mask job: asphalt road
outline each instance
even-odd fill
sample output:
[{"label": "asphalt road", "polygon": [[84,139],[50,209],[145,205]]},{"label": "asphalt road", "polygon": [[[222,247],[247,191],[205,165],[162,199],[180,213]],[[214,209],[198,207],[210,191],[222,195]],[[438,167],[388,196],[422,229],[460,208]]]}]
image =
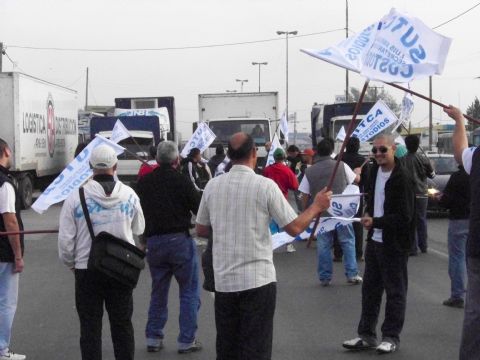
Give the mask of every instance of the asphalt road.
[{"label": "asphalt road", "polygon": [[[355,336],[360,313],[360,286],[347,285],[341,264],[335,263],[333,283],[328,289],[320,287],[315,274],[316,262],[315,249],[305,249],[305,243],[296,243],[296,253],[276,253],[274,258],[278,277],[278,291],[274,333],[273,360],[307,359],[365,359],[377,356],[374,352],[350,353],[341,348],[342,341]],[[57,240],[55,235],[37,235],[26,238],[26,268],[21,277],[19,305],[14,325],[12,347],[14,351],[27,354],[28,359],[62,359],[75,360],[80,359],[79,346],[79,325],[74,303],[74,281],[72,273],[59,262],[57,255]],[[409,288],[406,320],[400,350],[389,356],[393,359],[424,359],[449,360],[457,358],[463,315],[463,311],[442,306],[441,302],[449,295],[446,249],[447,219],[429,219],[430,252],[426,254],[411,258],[409,262]],[[213,311],[213,299],[209,293],[202,291],[202,305],[199,316],[198,338],[204,345],[202,352],[186,355],[176,354],[176,339],[178,332],[178,289],[174,281],[170,292],[170,319],[166,328],[165,348],[158,354],[146,353],[144,334],[149,298],[150,275],[147,269],[142,273],[140,282],[134,294],[134,324],[136,340],[136,359],[215,359],[215,331]],[[23,213],[27,230],[57,228],[60,206],[56,206],[40,217],[31,210]],[[114,359],[106,315],[104,321],[104,359]]]}]

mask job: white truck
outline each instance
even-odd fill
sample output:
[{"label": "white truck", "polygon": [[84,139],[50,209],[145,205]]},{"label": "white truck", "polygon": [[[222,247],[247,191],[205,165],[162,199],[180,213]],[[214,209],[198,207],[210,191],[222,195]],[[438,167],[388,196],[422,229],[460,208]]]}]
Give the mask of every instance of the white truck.
[{"label": "white truck", "polygon": [[73,158],[75,149],[78,143],[77,110],[78,112],[77,92],[73,90],[24,74],[16,72],[0,73],[0,123],[2,128],[0,137],[7,142],[12,149],[14,153],[11,170],[17,182],[23,208],[28,208],[32,202],[33,188],[43,189],[64,169]]},{"label": "white truck", "polygon": [[206,94],[199,94],[198,98],[199,110],[199,120],[207,123],[210,128],[217,137],[210,147],[204,155],[208,158],[214,155],[216,145],[221,144],[226,146],[231,136],[237,132],[244,132],[252,135],[258,148],[258,154],[259,158],[267,156],[265,149],[265,143],[272,140],[278,120],[278,92],[257,92],[253,93],[228,93]]}]

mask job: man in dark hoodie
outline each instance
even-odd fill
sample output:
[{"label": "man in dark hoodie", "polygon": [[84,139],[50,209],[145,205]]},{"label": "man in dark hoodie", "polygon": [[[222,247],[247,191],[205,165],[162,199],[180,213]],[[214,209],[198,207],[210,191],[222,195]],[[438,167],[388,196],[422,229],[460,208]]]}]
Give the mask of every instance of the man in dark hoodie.
[{"label": "man in dark hoodie", "polygon": [[[362,223],[368,231],[367,244],[365,254],[365,269],[362,290],[362,310],[361,317],[358,327],[358,337],[344,342],[343,347],[352,350],[359,350],[375,348],[380,353],[392,353],[398,348],[400,340],[399,336],[404,324],[408,281],[407,268],[408,254],[413,238],[414,193],[411,178],[400,162],[394,157],[395,147],[394,140],[391,135],[380,135],[374,141],[372,149],[376,163],[372,166],[370,180],[367,185],[368,193],[367,206],[365,215],[362,219]],[[382,326],[382,341],[378,346],[376,328],[384,290],[386,294],[385,320]]]},{"label": "man in dark hoodie", "polygon": [[216,154],[208,161],[208,165],[210,169],[210,172],[213,178],[215,176],[218,165],[222,163],[224,160],[226,156],[224,150],[224,148],[222,144],[218,144],[216,147]]}]

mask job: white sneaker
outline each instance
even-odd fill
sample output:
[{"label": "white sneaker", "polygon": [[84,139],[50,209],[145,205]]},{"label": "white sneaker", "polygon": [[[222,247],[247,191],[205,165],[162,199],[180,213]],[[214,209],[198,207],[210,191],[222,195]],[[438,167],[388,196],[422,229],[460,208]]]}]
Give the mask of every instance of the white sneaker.
[{"label": "white sneaker", "polygon": [[385,341],[383,341],[376,349],[377,352],[383,354],[389,353],[393,353],[396,349],[396,345],[392,343]]},{"label": "white sneaker", "polygon": [[9,350],[6,354],[2,355],[0,355],[0,360],[22,360],[26,359],[26,356],[24,355],[14,353],[10,351]]},{"label": "white sneaker", "polygon": [[364,350],[376,348],[376,344],[372,343],[370,343],[358,337],[353,339],[349,340],[343,342],[342,346],[347,349],[352,350]]},{"label": "white sneaker", "polygon": [[356,276],[347,279],[347,282],[351,284],[357,285],[362,283],[363,281],[362,277],[358,276],[360,275],[354,275]]},{"label": "white sneaker", "polygon": [[293,244],[291,243],[289,244],[287,244],[286,249],[287,252],[291,253],[296,251],[296,250]]}]

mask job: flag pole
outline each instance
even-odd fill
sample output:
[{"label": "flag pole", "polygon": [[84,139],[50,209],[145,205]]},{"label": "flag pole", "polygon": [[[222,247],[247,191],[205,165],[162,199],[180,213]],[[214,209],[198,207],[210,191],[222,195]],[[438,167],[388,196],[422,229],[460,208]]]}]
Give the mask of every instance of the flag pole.
[{"label": "flag pole", "polygon": [[0,232],[0,236],[20,235],[39,234],[57,233],[60,231],[58,230],[26,230],[22,231],[16,231],[4,232]]},{"label": "flag pole", "polygon": [[[355,126],[355,122],[364,98],[369,82],[369,78],[365,82],[356,105],[353,113],[352,118],[346,131],[346,135],[341,148],[337,157],[336,163],[331,176],[328,183],[327,187],[327,191],[331,189],[335,176],[343,156],[344,151],[350,137],[354,130]],[[307,248],[310,247],[312,241],[315,235],[316,230],[319,224],[320,217],[319,215],[315,221],[313,229],[307,242]]]},{"label": "flag pole", "polygon": [[[416,92],[412,90],[399,85],[395,83],[385,83],[391,86],[409,93],[413,95],[428,101],[441,107],[445,108],[449,108],[449,106],[442,103],[431,98]],[[474,118],[468,115],[464,114],[463,115],[464,117],[471,122],[473,122],[477,124],[480,124],[480,120]]]}]

